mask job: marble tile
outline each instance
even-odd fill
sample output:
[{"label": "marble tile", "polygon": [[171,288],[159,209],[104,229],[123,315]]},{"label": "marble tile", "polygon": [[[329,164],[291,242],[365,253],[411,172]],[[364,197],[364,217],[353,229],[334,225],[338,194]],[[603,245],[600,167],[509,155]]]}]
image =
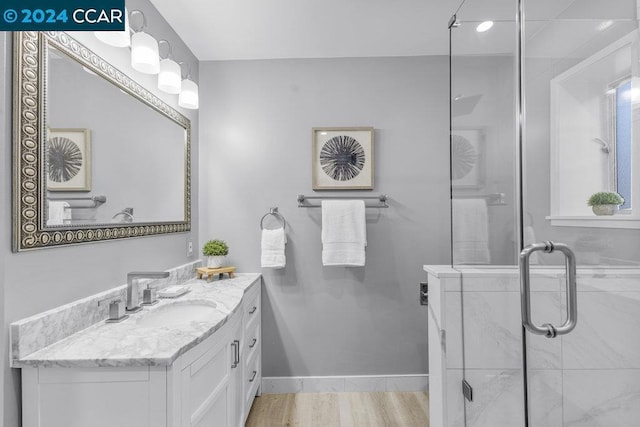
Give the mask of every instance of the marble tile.
[{"label": "marble tile", "polygon": [[[476,277],[463,274],[461,284],[463,291],[468,292],[520,292],[520,280],[516,269],[512,274],[492,275],[480,276]],[[560,278],[554,275],[549,275],[538,273],[532,271],[530,277],[530,287],[532,291],[558,291],[560,286]]]},{"label": "marble tile", "polygon": [[617,369],[640,368],[640,339],[637,338],[640,330],[640,291],[638,292],[578,292],[578,322],[576,328],[569,334],[562,337],[563,355],[563,368],[568,369]]},{"label": "marble tile", "polygon": [[[473,388],[473,402],[468,402],[462,397],[461,388],[462,375],[460,370],[449,377],[447,396],[449,400],[453,400],[455,404],[448,403],[448,425],[458,427],[524,427],[523,386],[522,373],[517,370],[473,370],[467,369],[464,376]],[[464,409],[461,411],[461,401]]]},{"label": "marble tile", "polygon": [[445,395],[446,391],[445,382],[446,378],[442,372],[433,372],[438,370],[436,369],[430,369],[428,385],[429,401],[429,419],[432,426],[445,426],[445,401],[446,403]]},{"label": "marble tile", "polygon": [[[457,294],[447,293],[447,306],[448,314],[446,330],[447,354],[447,368],[463,368],[461,353],[464,351],[464,368],[493,369],[519,369],[521,365],[521,339],[520,302],[519,295],[513,292],[465,292]],[[460,309],[460,304],[464,308],[462,317],[455,311]],[[462,300],[458,301],[461,294]]]},{"label": "marble tile", "polygon": [[[526,331],[527,353],[527,360],[529,369],[561,369],[562,347],[562,342],[560,337],[551,339],[541,335],[536,335]],[[531,310],[533,323],[540,326],[547,322],[556,325],[561,324],[563,311],[560,292],[531,292]]]},{"label": "marble tile", "polygon": [[563,381],[564,399],[563,403],[564,427],[627,427],[640,425],[640,370],[635,370],[565,370],[563,374]]},{"label": "marble tile", "polygon": [[347,376],[345,379],[345,384],[344,391],[349,392],[379,392],[386,391],[386,378],[383,376]]},{"label": "marble tile", "polygon": [[629,276],[615,277],[615,275],[608,275],[603,273],[601,274],[595,274],[591,277],[587,277],[579,275],[577,279],[577,287],[579,291],[605,292],[620,291],[638,291],[640,288],[640,276]]},{"label": "marble tile", "polygon": [[303,377],[302,382],[302,392],[306,393],[329,392],[345,392],[345,377]]},{"label": "marble tile", "polygon": [[445,333],[444,341],[445,353],[445,368],[463,368],[463,359],[462,322],[462,292],[446,292],[445,297],[444,308],[445,312],[443,328]]},{"label": "marble tile", "polygon": [[301,377],[263,377],[262,382],[262,394],[274,394],[297,393],[301,393],[303,388],[303,381]]},{"label": "marble tile", "polygon": [[386,377],[386,391],[404,391],[409,392],[428,391],[428,375],[401,375],[399,376],[390,376]]},{"label": "marble tile", "polygon": [[461,385],[463,378],[463,369],[448,369],[446,373],[445,384],[446,384],[445,391],[445,404],[444,411],[445,420],[444,427],[465,427],[465,401],[461,391]]},{"label": "marble tile", "polygon": [[443,283],[442,282],[443,279],[438,279],[430,275],[428,283],[428,293],[429,297],[428,308],[432,313],[439,325],[443,316],[443,309],[442,307],[444,300],[445,293],[442,290]]},{"label": "marble tile", "polygon": [[530,427],[563,427],[563,409],[562,370],[528,370],[528,383]]}]

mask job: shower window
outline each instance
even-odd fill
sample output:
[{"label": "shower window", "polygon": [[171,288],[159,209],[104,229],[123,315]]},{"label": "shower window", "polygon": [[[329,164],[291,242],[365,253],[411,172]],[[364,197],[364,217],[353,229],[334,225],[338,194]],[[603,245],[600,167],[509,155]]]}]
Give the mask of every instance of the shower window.
[{"label": "shower window", "polygon": [[[550,216],[546,217],[555,226],[567,226],[617,228],[640,228],[640,214],[631,210],[634,193],[639,191],[631,183],[634,168],[640,170],[640,157],[632,148],[635,136],[633,132],[634,118],[634,80],[630,78],[637,58],[637,37],[635,31],[610,44],[598,52],[574,65],[559,75],[551,79],[550,97],[551,117],[550,128],[551,188]],[[626,200],[618,215],[597,218],[585,201],[593,194],[601,191],[617,191]]]},{"label": "shower window", "polygon": [[615,156],[612,156],[615,168],[615,190],[622,196],[625,202],[620,208],[622,212],[630,212],[632,205],[631,179],[632,161],[632,151],[631,146],[632,136],[631,132],[632,128],[632,84],[630,79],[615,87],[611,94],[615,98],[611,104],[615,106],[613,112],[612,123],[616,124],[612,127],[613,131],[612,140],[616,143],[613,145]]}]

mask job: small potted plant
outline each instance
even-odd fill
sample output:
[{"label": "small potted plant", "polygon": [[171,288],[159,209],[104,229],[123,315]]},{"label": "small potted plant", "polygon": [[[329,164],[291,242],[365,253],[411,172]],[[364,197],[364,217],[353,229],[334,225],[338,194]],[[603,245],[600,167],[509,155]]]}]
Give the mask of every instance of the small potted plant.
[{"label": "small potted plant", "polygon": [[587,204],[592,207],[594,214],[599,215],[613,215],[618,209],[620,205],[624,204],[624,200],[617,192],[597,192],[588,198]]},{"label": "small potted plant", "polygon": [[207,267],[217,268],[221,267],[225,264],[226,260],[226,256],[229,250],[228,246],[225,241],[217,239],[207,241],[202,250],[203,255],[207,257]]}]

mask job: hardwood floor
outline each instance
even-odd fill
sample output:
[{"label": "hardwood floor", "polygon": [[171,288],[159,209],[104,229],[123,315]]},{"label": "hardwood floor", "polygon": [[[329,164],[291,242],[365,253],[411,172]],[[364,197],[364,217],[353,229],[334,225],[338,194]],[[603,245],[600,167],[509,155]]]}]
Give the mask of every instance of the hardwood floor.
[{"label": "hardwood floor", "polygon": [[387,427],[391,426],[404,427],[428,427],[428,395],[424,392],[372,392],[370,393],[310,393],[288,394],[268,394],[256,398],[246,422],[246,427],[298,426],[305,427]]}]

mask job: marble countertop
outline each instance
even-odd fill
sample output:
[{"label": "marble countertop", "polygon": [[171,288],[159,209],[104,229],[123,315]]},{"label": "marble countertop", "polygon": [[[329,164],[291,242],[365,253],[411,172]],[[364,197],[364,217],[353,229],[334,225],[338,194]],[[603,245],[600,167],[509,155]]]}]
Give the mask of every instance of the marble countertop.
[{"label": "marble countertop", "polygon": [[[251,288],[260,284],[260,274],[236,274],[236,278],[217,280],[210,282],[194,279],[182,284],[190,288],[190,292],[176,299],[160,299],[158,304],[148,307],[137,313],[131,314],[129,318],[120,323],[106,323],[102,321],[28,355],[13,361],[12,367],[122,367],[145,366],[169,366],[181,355],[201,342],[223,326],[227,320],[240,306],[244,294]],[[171,327],[145,327],[138,324],[139,320],[149,313],[174,302],[199,301],[216,304],[215,315],[206,321],[186,323]]]}]

